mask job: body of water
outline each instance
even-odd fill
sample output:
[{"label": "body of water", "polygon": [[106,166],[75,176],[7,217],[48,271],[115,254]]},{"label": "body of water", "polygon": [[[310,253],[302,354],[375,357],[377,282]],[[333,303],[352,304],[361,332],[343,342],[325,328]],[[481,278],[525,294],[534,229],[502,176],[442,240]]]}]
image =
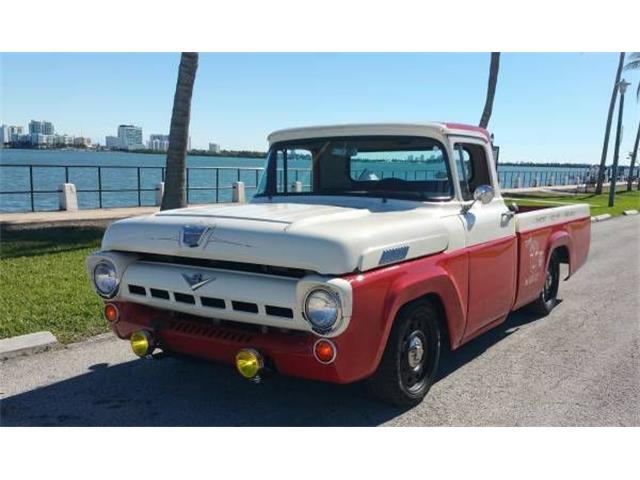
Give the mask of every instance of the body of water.
[{"label": "body of water", "polygon": [[[102,208],[141,205],[155,205],[155,188],[161,181],[166,158],[164,154],[146,154],[122,152],[101,152],[87,151],[0,149],[0,192],[28,192],[33,187],[34,193],[0,193],[0,212],[30,211],[32,201],[35,210],[58,210],[58,187],[66,181],[75,185],[78,191],[79,208]],[[261,169],[264,163],[263,159],[195,156],[189,156],[187,160],[189,171],[189,203],[203,203],[231,201],[231,183],[240,179],[246,186],[247,196],[251,196],[255,191]],[[567,167],[499,166],[499,179],[503,188],[522,186],[558,184],[573,184],[583,180],[588,171],[583,167]],[[415,165],[398,163],[377,163],[365,165],[378,175],[414,178],[416,174],[422,178]],[[294,175],[305,184],[309,184],[308,161],[291,161],[290,166],[297,169]],[[25,167],[9,167],[9,165],[25,165]]]}]

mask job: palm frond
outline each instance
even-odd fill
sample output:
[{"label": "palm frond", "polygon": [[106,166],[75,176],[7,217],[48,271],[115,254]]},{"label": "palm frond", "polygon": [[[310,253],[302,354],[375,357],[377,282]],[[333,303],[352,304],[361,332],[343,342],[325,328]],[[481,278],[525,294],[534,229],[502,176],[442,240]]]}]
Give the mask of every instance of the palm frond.
[{"label": "palm frond", "polygon": [[628,70],[639,69],[640,67],[640,52],[633,52],[627,57],[629,60],[627,64],[625,65],[624,70]]}]

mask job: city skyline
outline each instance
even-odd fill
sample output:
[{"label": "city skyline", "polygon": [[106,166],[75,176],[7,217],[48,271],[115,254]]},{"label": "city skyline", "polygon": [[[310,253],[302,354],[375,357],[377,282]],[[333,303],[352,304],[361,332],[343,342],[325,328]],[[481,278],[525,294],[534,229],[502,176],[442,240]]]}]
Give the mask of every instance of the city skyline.
[{"label": "city skyline", "polygon": [[[482,109],[488,66],[488,54],[245,54],[202,54],[192,104],[191,133],[193,148],[207,150],[209,143],[217,142],[228,149],[266,151],[266,137],[272,130],[307,125],[360,122],[412,122],[450,120],[476,124]],[[4,75],[2,79],[3,104],[2,121],[8,125],[26,125],[31,118],[49,118],[64,131],[79,131],[101,145],[116,126],[127,122],[142,127],[145,132],[168,132],[179,54],[143,54],[2,54]],[[494,132],[504,161],[595,163],[599,161],[607,109],[618,54],[507,54],[503,56],[490,131]],[[627,152],[631,150],[639,109],[633,94],[627,96],[624,120],[625,131],[621,148],[621,164],[627,164]],[[48,70],[48,89],[61,95],[41,95],[35,81],[42,70]],[[639,77],[637,72],[624,72],[625,77],[636,85]]]}]

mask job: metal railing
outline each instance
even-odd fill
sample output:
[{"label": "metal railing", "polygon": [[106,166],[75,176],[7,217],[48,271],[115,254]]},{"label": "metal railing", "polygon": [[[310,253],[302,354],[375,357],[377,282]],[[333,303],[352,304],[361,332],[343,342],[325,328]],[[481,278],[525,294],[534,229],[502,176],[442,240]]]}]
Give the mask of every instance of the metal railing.
[{"label": "metal railing", "polygon": [[[0,164],[0,211],[9,212],[58,210],[58,197],[61,183],[74,183],[80,208],[101,208],[156,205],[155,193],[160,182],[165,182],[165,166],[99,165]],[[230,167],[196,166],[187,168],[187,200],[191,203],[213,203],[231,201],[233,182],[244,182],[246,192],[257,190],[262,167]],[[596,180],[594,168],[553,170],[504,166],[498,170],[498,178],[502,188],[520,188],[565,185],[584,185]],[[413,180],[439,179],[437,172],[426,170],[387,169],[373,171],[379,179],[392,177]],[[291,168],[286,175],[279,174],[279,183],[301,181],[306,192],[311,186],[311,173],[309,169]],[[354,170],[351,176],[357,179],[363,170]],[[622,170],[619,179],[623,179],[626,171]],[[605,177],[610,178],[610,167]]]},{"label": "metal railing", "polygon": [[[22,211],[53,210],[57,209],[57,201],[51,201],[51,197],[60,193],[60,183],[75,183],[77,194],[95,194],[95,201],[83,202],[91,207],[100,208],[118,206],[133,206],[154,205],[155,199],[144,201],[144,193],[155,193],[158,183],[165,181],[166,167],[157,166],[99,165],[0,164],[0,211]],[[244,181],[246,190],[255,190],[258,186],[259,178],[262,168],[254,167],[187,167],[187,201],[206,197],[197,193],[206,192],[213,194],[207,200],[218,202],[226,199],[226,191],[231,195],[234,181]],[[134,197],[120,202],[105,202],[105,197],[110,194],[130,194]],[[14,202],[14,208],[8,208],[1,199],[7,196],[21,196],[24,200]],[[50,197],[49,202],[38,202],[37,198],[46,195]]]},{"label": "metal railing", "polygon": [[588,169],[582,170],[571,169],[567,170],[542,171],[538,169],[536,170],[524,170],[498,171],[498,181],[502,188],[523,188],[549,186],[578,185],[588,183],[590,177],[590,173]]}]

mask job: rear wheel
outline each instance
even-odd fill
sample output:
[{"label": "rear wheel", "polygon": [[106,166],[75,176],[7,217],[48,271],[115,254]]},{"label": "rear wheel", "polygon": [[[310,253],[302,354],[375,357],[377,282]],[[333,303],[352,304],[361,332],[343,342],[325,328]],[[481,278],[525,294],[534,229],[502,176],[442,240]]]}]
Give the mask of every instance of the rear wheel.
[{"label": "rear wheel", "polygon": [[558,254],[554,251],[551,256],[545,275],[545,279],[542,291],[537,299],[533,302],[527,305],[527,309],[533,313],[543,316],[547,315],[550,313],[557,303],[557,296],[559,288],[560,274],[560,264]]},{"label": "rear wheel", "polygon": [[374,395],[387,402],[404,407],[417,405],[421,402],[430,388],[437,370],[440,356],[442,336],[437,311],[430,302],[422,300],[410,304],[402,309],[398,315],[391,331],[384,354],[376,371],[369,381],[369,386]]}]

